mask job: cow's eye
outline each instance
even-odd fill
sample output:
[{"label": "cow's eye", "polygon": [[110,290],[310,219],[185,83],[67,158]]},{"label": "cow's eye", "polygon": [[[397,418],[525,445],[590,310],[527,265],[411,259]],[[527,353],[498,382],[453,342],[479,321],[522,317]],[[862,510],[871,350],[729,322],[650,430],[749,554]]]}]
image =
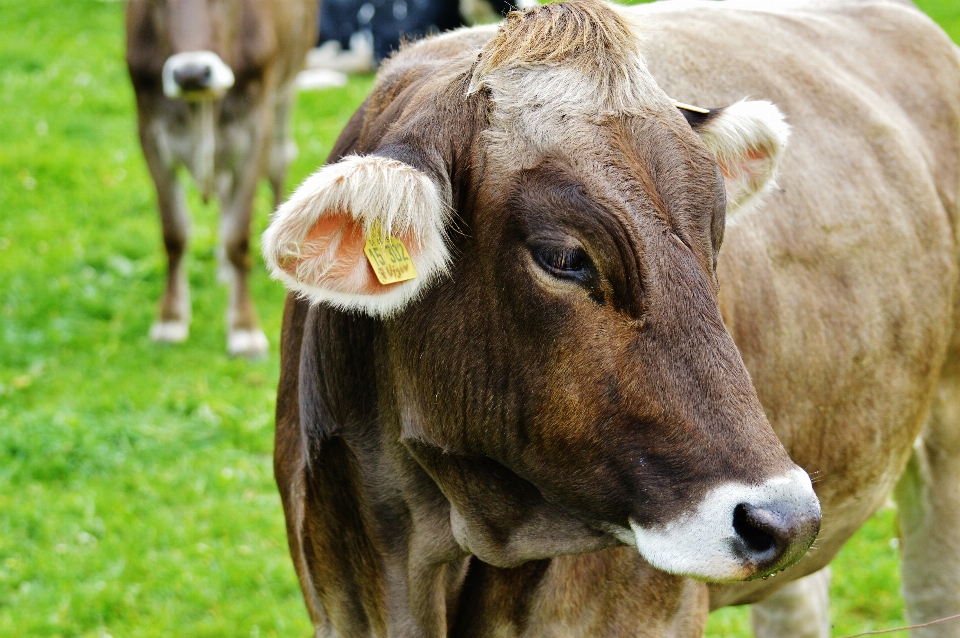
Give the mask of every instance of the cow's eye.
[{"label": "cow's eye", "polygon": [[582,248],[575,248],[552,245],[541,245],[532,247],[532,253],[539,266],[551,275],[557,278],[569,280],[585,287],[589,292],[591,297],[600,305],[604,305],[604,298],[601,290],[599,276],[590,258]]},{"label": "cow's eye", "polygon": [[588,258],[582,249],[559,247],[539,247],[536,251],[537,261],[549,272],[561,277],[573,277],[584,270]]}]

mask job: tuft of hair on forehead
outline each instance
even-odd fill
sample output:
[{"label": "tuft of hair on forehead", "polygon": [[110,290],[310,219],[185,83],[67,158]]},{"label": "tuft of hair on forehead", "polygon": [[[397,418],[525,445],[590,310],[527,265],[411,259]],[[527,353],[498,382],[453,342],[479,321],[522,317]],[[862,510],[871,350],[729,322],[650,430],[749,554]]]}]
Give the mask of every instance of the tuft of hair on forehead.
[{"label": "tuft of hair on forehead", "polygon": [[497,71],[546,65],[563,65],[588,69],[607,64],[627,68],[641,58],[636,37],[625,17],[601,0],[570,0],[509,13],[495,37],[483,48],[473,73],[469,94],[483,87],[484,77]]}]

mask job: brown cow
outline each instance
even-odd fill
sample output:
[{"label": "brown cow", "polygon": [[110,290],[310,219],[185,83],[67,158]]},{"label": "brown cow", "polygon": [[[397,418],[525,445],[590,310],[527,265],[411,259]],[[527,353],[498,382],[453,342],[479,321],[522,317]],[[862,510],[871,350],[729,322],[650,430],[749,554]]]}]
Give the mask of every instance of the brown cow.
[{"label": "brown cow", "polygon": [[[273,273],[299,295],[287,300],[277,412],[276,475],[284,502],[291,552],[318,636],[699,636],[708,607],[762,601],[756,625],[761,635],[824,635],[825,564],[887,495],[913,452],[902,488],[906,599],[917,621],[960,611],[960,419],[957,200],[960,183],[960,56],[945,34],[913,7],[895,2],[682,2],[618,9],[587,0],[512,14],[502,26],[460,31],[407,47],[383,67],[373,92],[345,129],[328,165],[306,180],[275,216],[263,242]],[[387,241],[388,234],[404,245],[418,273],[415,279],[382,285],[364,254]],[[726,107],[703,112],[676,107],[673,101]],[[779,187],[758,198],[780,163]],[[391,239],[398,272],[407,269],[404,254]],[[817,474],[816,500],[804,470]]]},{"label": "brown cow", "polygon": [[139,133],[147,164],[156,186],[164,241],[169,262],[166,289],[160,303],[159,317],[149,333],[156,342],[179,342],[187,339],[190,317],[188,284],[183,259],[188,237],[189,215],[175,171],[184,165],[197,183],[205,202],[215,192],[222,207],[221,238],[225,255],[223,267],[232,285],[227,320],[227,346],[230,354],[262,355],[268,346],[248,290],[247,279],[250,267],[249,240],[253,201],[258,181],[268,174],[278,206],[287,164],[295,149],[289,137],[288,123],[295,78],[316,35],[317,0],[129,0],[127,7],[127,60],[137,99]]}]

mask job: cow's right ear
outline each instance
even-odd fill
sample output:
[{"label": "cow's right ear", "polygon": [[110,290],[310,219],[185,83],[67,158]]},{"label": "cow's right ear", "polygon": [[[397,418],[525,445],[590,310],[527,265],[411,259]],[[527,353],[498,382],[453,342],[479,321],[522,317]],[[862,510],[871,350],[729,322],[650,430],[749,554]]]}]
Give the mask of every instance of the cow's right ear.
[{"label": "cow's right ear", "polygon": [[[262,239],[263,253],[272,275],[292,290],[314,303],[327,303],[339,308],[359,311],[374,317],[384,317],[400,310],[419,295],[431,282],[447,271],[450,258],[445,235],[450,209],[434,181],[423,172],[404,162],[376,155],[346,157],[335,164],[327,165],[306,179],[274,215]],[[381,284],[364,251],[368,239],[375,237],[395,237],[405,248],[416,269],[416,278],[394,283]]]}]

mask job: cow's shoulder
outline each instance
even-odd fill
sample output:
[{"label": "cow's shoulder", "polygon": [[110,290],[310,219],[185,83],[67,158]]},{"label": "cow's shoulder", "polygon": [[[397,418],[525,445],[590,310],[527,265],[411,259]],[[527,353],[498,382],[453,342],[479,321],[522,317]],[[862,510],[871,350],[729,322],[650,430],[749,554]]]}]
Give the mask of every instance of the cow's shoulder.
[{"label": "cow's shoulder", "polygon": [[[762,2],[755,0],[730,0],[720,3],[703,0],[679,0],[632,7],[625,10],[632,18],[642,50],[652,71],[660,71],[658,81],[669,85],[684,77],[699,81],[709,59],[724,70],[724,79],[738,79],[741,86],[755,76],[767,82],[775,75],[790,75],[784,79],[800,85],[834,74],[843,69],[858,77],[865,77],[877,68],[888,69],[896,57],[899,67],[934,58],[955,58],[954,48],[946,34],[928,17],[912,5],[893,0],[864,1],[860,0]],[[876,80],[889,83],[892,78],[889,73],[881,73]],[[873,55],[879,45],[884,45],[883,55]],[[814,73],[797,75],[812,68]],[[955,60],[947,67],[956,68]]]}]

